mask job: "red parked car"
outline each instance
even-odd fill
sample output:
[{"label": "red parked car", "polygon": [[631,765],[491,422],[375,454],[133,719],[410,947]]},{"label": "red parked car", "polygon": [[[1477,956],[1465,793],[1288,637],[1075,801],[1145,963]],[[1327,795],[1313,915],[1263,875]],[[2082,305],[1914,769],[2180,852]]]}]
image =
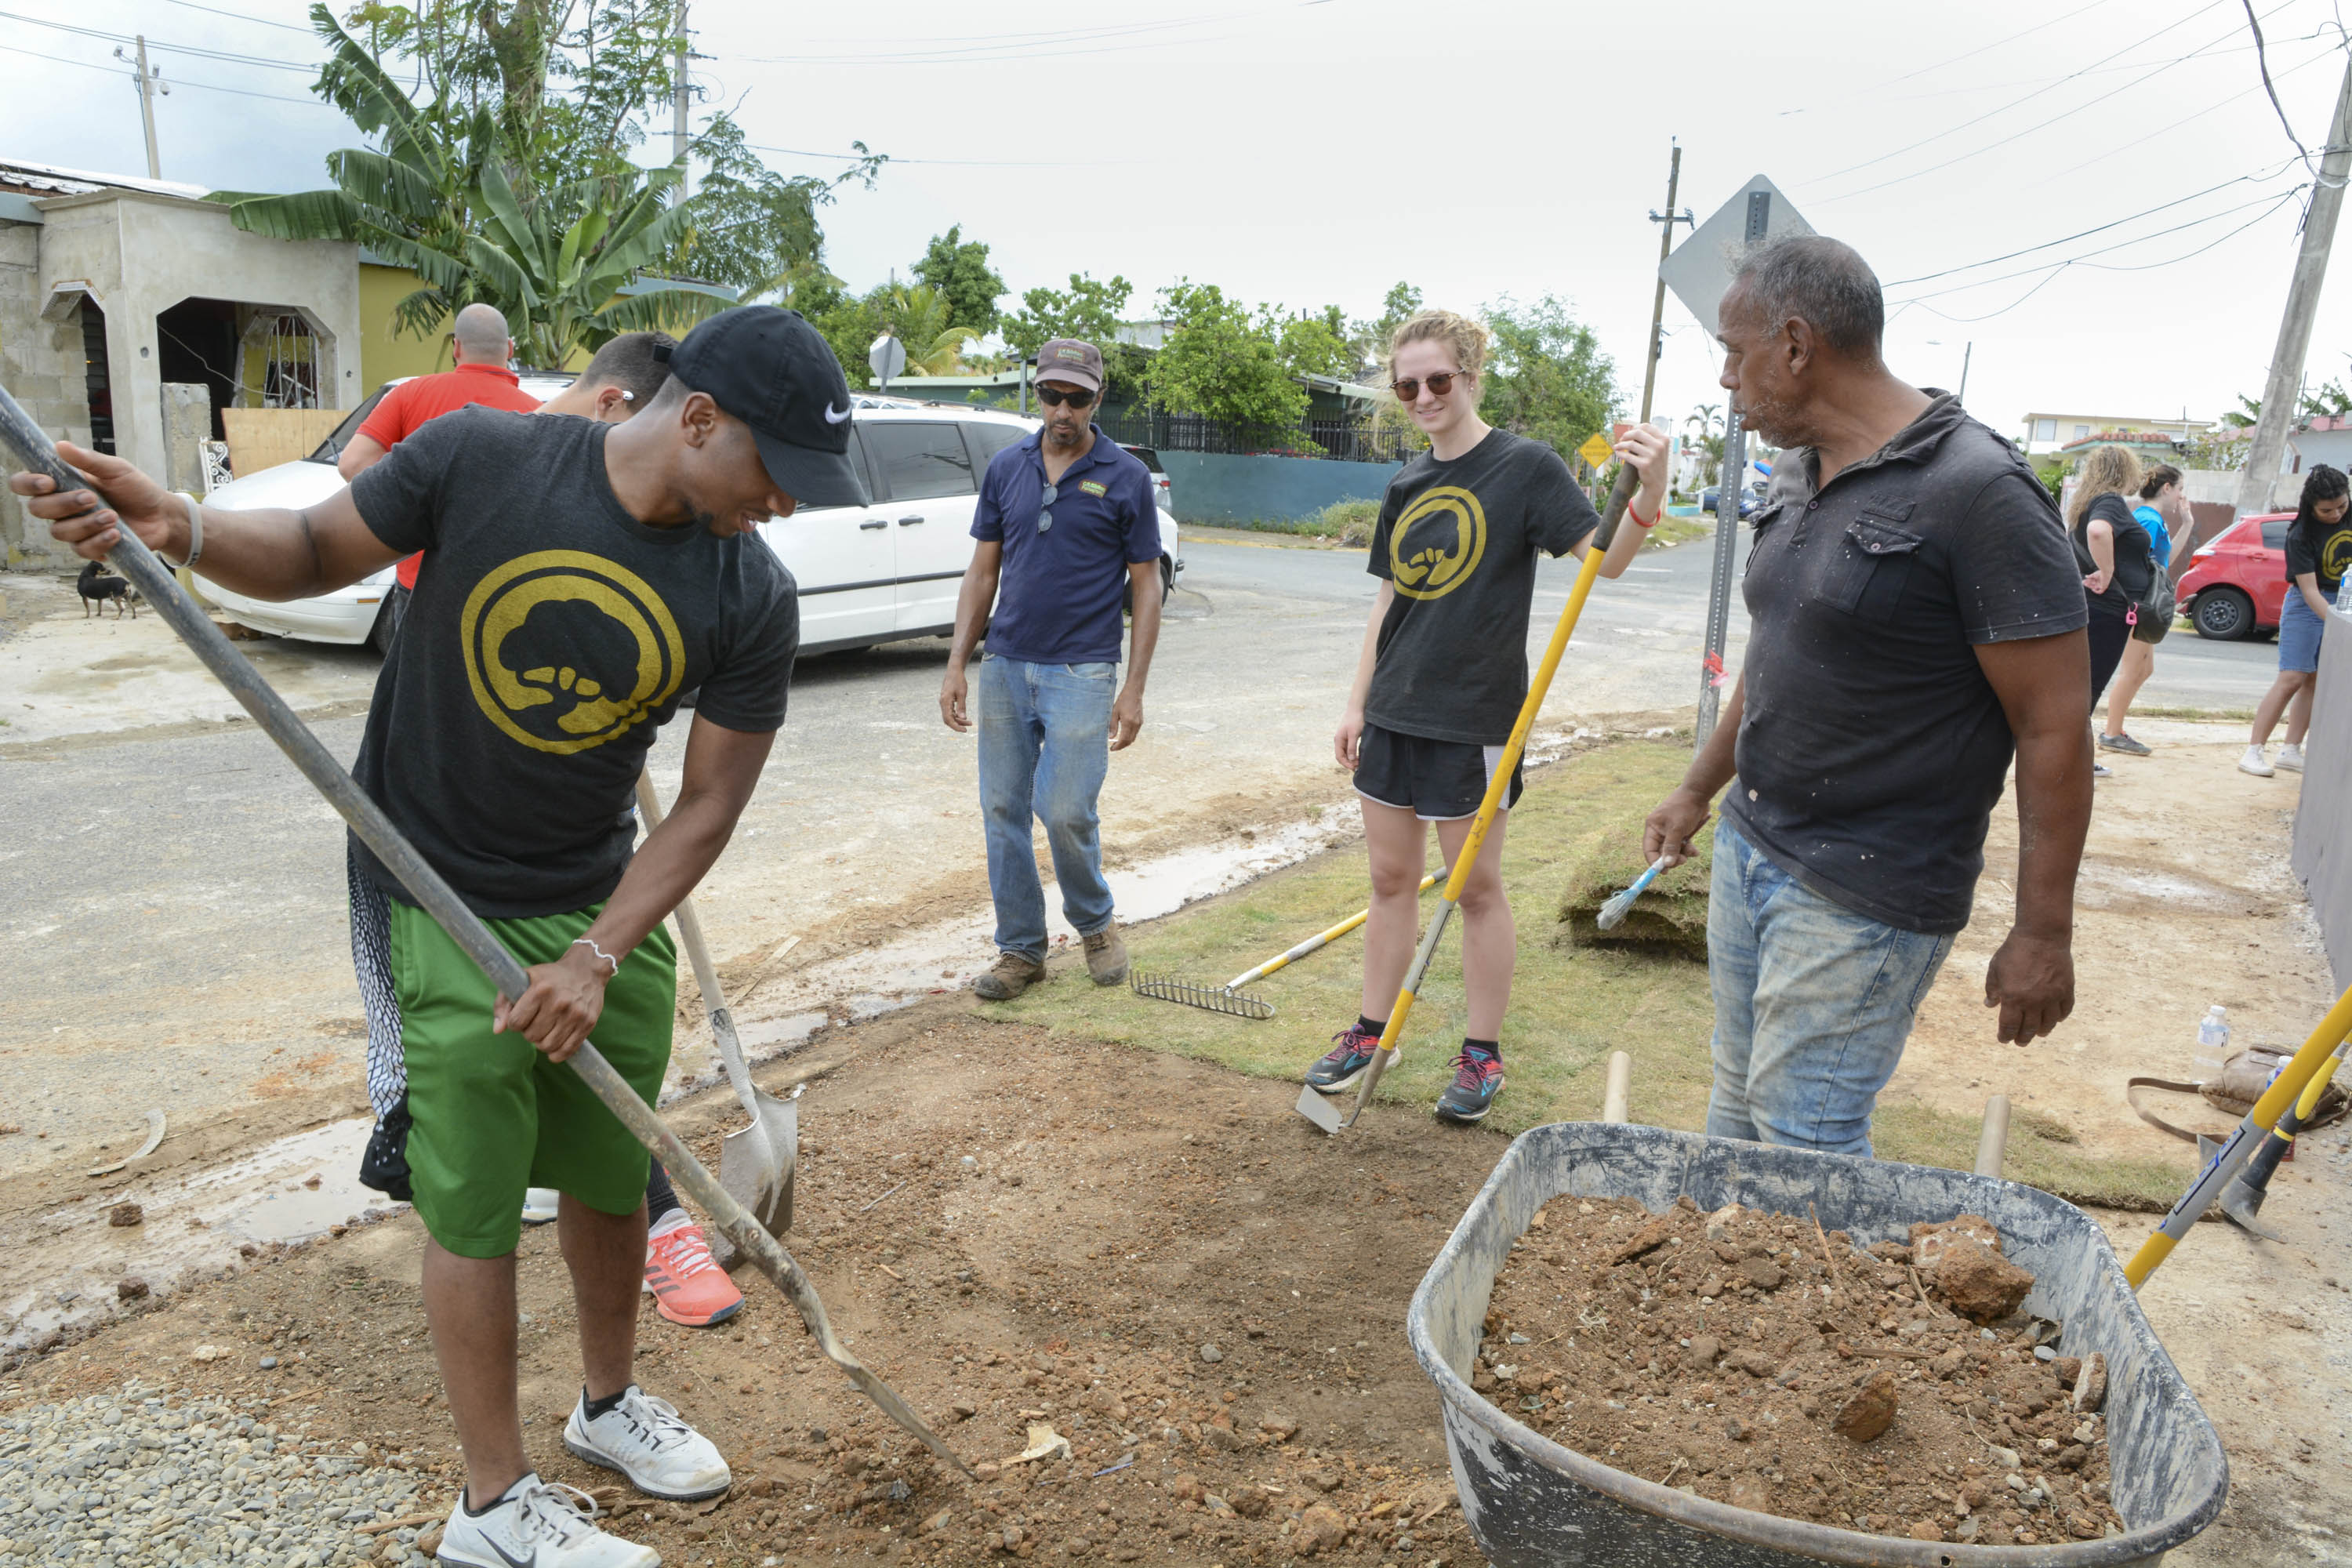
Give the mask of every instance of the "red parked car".
[{"label": "red parked car", "polygon": [[2294,512],[2246,516],[2194,552],[2191,564],[2177,582],[2176,597],[2201,637],[2227,641],[2277,633],[2284,595],[2289,590],[2283,550]]}]

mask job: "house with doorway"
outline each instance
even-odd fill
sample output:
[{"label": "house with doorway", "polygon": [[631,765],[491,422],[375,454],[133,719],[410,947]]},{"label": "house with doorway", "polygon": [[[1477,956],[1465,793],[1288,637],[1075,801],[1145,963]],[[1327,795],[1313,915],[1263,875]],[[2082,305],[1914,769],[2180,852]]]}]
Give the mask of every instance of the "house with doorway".
[{"label": "house with doorway", "polygon": [[[119,455],[174,483],[199,484],[166,451],[184,451],[189,438],[225,439],[224,411],[243,407],[341,409],[355,406],[366,394],[360,365],[361,307],[357,247],[335,241],[286,242],[238,231],[200,186],[64,169],[0,158],[0,379],[46,431]],[[65,555],[0,492],[0,558],[9,564],[64,562]]]}]

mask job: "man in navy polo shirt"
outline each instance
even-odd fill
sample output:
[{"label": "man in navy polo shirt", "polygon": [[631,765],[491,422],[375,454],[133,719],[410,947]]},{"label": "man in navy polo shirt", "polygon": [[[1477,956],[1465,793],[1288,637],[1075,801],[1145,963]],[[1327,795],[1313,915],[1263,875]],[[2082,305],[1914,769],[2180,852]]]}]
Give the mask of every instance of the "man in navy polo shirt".
[{"label": "man in navy polo shirt", "polygon": [[[984,632],[989,645],[978,675],[979,777],[1000,959],[972,987],[985,998],[1006,1001],[1044,977],[1047,939],[1045,899],[1034,852],[1032,817],[1044,824],[1067,921],[1081,934],[1090,976],[1103,986],[1124,982],[1129,965],[1101,863],[1097,803],[1111,752],[1131,744],[1142,725],[1142,696],[1160,620],[1159,518],[1147,468],[1094,427],[1087,414],[1102,392],[1103,361],[1095,344],[1062,338],[1041,347],[1035,385],[1044,427],[991,460],[971,531],[978,542],[961,584],[952,646],[940,699],[943,721],[959,733],[971,730],[965,667]],[[1117,686],[1122,606],[1132,585],[1133,626],[1128,679]]]}]

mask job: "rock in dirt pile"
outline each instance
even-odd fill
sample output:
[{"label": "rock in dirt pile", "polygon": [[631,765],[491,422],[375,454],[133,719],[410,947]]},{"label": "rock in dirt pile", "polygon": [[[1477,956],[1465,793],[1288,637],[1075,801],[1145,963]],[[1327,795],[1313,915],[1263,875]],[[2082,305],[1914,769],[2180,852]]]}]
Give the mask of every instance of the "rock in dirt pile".
[{"label": "rock in dirt pile", "polygon": [[1705,1214],[1687,1198],[1659,1216],[1633,1201],[1560,1198],[1546,1207],[1515,1247],[1492,1295],[1473,1384],[1480,1394],[1558,1441],[1624,1472],[1746,1509],[1883,1535],[1993,1545],[2049,1543],[2121,1533],[2123,1523],[2109,1503],[2102,1358],[2057,1354],[2058,1326],[2018,1313],[2034,1277],[2005,1258],[1996,1227],[1975,1215],[1913,1227],[1909,1243],[1877,1242],[1865,1252],[1810,1219],[1732,1207]]}]

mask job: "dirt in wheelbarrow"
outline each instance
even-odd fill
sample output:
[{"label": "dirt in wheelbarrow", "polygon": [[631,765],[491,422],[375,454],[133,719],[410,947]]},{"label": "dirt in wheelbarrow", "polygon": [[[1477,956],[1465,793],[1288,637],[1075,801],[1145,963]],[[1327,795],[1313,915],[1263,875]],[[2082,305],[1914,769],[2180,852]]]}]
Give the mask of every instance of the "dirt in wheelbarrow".
[{"label": "dirt in wheelbarrow", "polygon": [[[819,1036],[801,1059],[835,1058],[803,1099],[798,1218],[790,1238],[847,1340],[980,1471],[976,1485],[950,1478],[821,1360],[786,1303],[750,1268],[736,1273],[748,1306],[720,1328],[690,1331],[642,1312],[640,1381],[719,1443],[737,1480],[723,1499],[684,1506],[632,1498],[558,1440],[580,1379],[572,1304],[553,1226],[526,1231],[520,1251],[522,1400],[529,1452],[547,1478],[589,1489],[617,1514],[606,1526],[696,1568],[868,1558],[909,1563],[1087,1563],[1475,1564],[1444,1458],[1438,1398],[1407,1348],[1402,1324],[1409,1295],[1507,1142],[1436,1126],[1423,1109],[1376,1107],[1344,1141],[1327,1138],[1290,1110],[1297,1089],[1170,1055],[1049,1039],[1044,1029],[980,1021],[935,1006]],[[0,1377],[0,1411],[140,1384],[155,1395],[266,1396],[282,1430],[425,1479],[419,1512],[445,1516],[460,1471],[416,1290],[422,1229],[405,1214],[251,1262],[228,1278],[142,1303],[94,1336],[61,1343]],[[740,1114],[722,1089],[667,1113],[707,1161]],[[369,1538],[368,1554],[430,1544],[429,1518]],[[1016,1464],[1041,1425],[1070,1447]],[[772,1089],[811,1069],[787,1059],[757,1072]]]},{"label": "dirt in wheelbarrow", "polygon": [[1555,1199],[1517,1245],[1492,1297],[1474,1384],[1488,1399],[1570,1447],[1643,1479],[1761,1512],[1893,1536],[1989,1545],[2051,1543],[2122,1532],[2108,1500],[2103,1367],[2056,1353],[2057,1326],[2016,1314],[2032,1276],[2000,1256],[1998,1231],[1979,1215],[1914,1226],[1911,1244],[1876,1243],[1867,1253],[1807,1218],[1727,1208],[1709,1215],[1685,1199],[1656,1216],[1632,1200]]}]

